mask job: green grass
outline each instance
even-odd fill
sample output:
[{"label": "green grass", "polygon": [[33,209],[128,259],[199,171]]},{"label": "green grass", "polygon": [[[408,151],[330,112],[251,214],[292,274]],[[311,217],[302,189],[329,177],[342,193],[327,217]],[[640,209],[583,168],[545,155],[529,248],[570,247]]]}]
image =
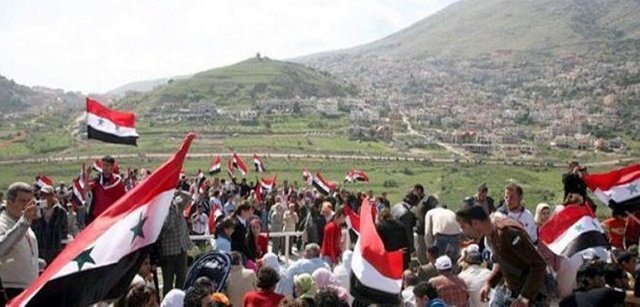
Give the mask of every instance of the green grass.
[{"label": "green grass", "polygon": [[[280,184],[284,179],[304,185],[300,174],[304,168],[308,168],[313,172],[320,170],[325,177],[348,189],[364,191],[371,190],[377,195],[384,191],[388,192],[391,203],[397,203],[414,184],[421,183],[429,193],[436,195],[451,208],[457,208],[463,198],[473,194],[477,185],[485,181],[490,188],[490,195],[497,200],[501,199],[502,189],[506,182],[515,181],[523,185],[524,191],[524,200],[527,207],[533,211],[537,203],[544,201],[553,204],[558,204],[563,196],[561,180],[562,169],[552,168],[538,168],[498,165],[432,164],[427,162],[385,161],[363,161],[324,159],[313,160],[309,159],[285,158],[278,159],[265,156],[263,160],[269,172],[262,174],[251,172],[246,176],[249,181],[254,181],[257,176],[269,177],[276,175]],[[0,165],[0,190],[6,190],[9,184],[15,181],[32,182],[37,173],[50,176],[57,182],[64,181],[68,183],[79,173],[80,161],[68,162],[46,163],[16,165]],[[165,160],[135,158],[118,160],[122,169],[143,167],[153,169],[159,166]],[[342,184],[345,173],[352,168],[358,168],[366,171],[371,179],[371,183]],[[189,159],[185,161],[184,170],[192,177],[198,169],[208,169],[210,158]],[[384,187],[384,181],[395,181],[396,187]],[[251,157],[243,157],[246,163],[251,165]],[[601,205],[600,214],[608,213]],[[221,173],[220,177],[225,178],[227,174]],[[174,149],[178,146],[174,143]]]}]

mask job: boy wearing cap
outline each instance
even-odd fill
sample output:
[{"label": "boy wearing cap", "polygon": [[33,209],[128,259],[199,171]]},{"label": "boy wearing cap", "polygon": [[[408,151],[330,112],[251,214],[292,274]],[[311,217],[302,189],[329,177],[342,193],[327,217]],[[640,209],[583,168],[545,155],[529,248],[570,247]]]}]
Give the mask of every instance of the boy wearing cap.
[{"label": "boy wearing cap", "polygon": [[438,296],[449,305],[465,307],[465,306],[469,306],[469,295],[467,287],[464,281],[460,278],[452,273],[452,260],[446,255],[436,258],[435,266],[440,275],[430,279],[429,282],[434,285],[438,292]]}]

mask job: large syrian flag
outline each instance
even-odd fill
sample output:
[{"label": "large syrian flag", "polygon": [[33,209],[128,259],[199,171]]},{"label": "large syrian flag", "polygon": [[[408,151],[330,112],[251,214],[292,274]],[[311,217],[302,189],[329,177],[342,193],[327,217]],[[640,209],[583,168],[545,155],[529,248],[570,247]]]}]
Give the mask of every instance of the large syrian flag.
[{"label": "large syrian flag", "polygon": [[212,175],[220,172],[221,170],[221,158],[218,154],[214,159],[211,166],[209,170],[209,174]]},{"label": "large syrian flag", "polygon": [[365,172],[357,169],[352,169],[346,174],[344,182],[357,182],[355,181],[369,182],[369,178]]},{"label": "large syrian flag", "polygon": [[570,257],[576,253],[588,248],[600,247],[609,248],[608,241],[598,220],[587,206],[583,205],[568,205],[562,210],[554,214],[551,218],[539,231],[539,239],[548,246],[551,251],[558,255]]},{"label": "large syrian flag", "polygon": [[316,174],[312,179],[312,185],[320,192],[325,195],[327,195],[336,188],[335,184],[330,182],[323,177],[319,172],[316,172]]},{"label": "large syrian flag", "polygon": [[235,152],[233,153],[232,162],[233,168],[234,168],[240,171],[243,176],[247,174],[248,170],[245,164],[241,158]]},{"label": "large syrian flag", "polygon": [[102,300],[117,298],[127,292],[131,281],[148,252],[151,245],[157,240],[168,213],[185,157],[195,134],[189,134],[185,139],[179,151],[145,180],[117,201],[90,224],[59,254],[34,283],[11,302],[9,306],[86,306]]},{"label": "large syrian flag", "polygon": [[606,173],[584,175],[583,179],[585,183],[594,194],[604,203],[614,210],[622,212],[627,211],[636,211],[640,210],[640,164],[636,164],[631,166],[619,169]]},{"label": "large syrian flag", "polygon": [[386,251],[383,242],[378,233],[374,222],[371,205],[367,199],[362,202],[360,218],[360,235],[355,245],[351,266],[352,266],[352,273],[350,279],[350,294],[359,300],[369,303],[396,304],[399,303],[402,286],[403,260],[403,255],[401,250],[391,251]]},{"label": "large syrian flag", "polygon": [[265,172],[266,170],[263,162],[261,158],[256,154],[254,154],[253,157],[254,164],[256,172]]},{"label": "large syrian flag", "polygon": [[138,135],[135,128],[135,113],[120,111],[110,109],[90,98],[86,98],[87,125],[88,139],[95,139],[110,143],[133,145],[137,147],[137,141]]}]

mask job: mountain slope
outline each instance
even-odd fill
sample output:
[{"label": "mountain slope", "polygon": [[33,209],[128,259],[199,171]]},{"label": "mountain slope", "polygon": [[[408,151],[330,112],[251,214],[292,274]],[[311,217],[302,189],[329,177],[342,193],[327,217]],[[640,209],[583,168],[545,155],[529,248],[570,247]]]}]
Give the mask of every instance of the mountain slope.
[{"label": "mountain slope", "polygon": [[354,93],[354,87],[341,81],[326,73],[298,64],[273,60],[266,58],[252,58],[230,66],[200,72],[185,80],[177,80],[148,93],[148,100],[152,102],[168,102],[183,104],[205,100],[213,102],[218,106],[236,106],[249,105],[260,99],[269,98],[284,98],[316,96],[321,97],[350,95]]},{"label": "mountain slope", "polygon": [[75,109],[81,107],[84,101],[84,97],[81,93],[67,92],[57,89],[52,89],[41,87],[29,87],[19,84],[0,75],[0,112],[6,114],[16,112],[28,111],[29,109],[38,108],[50,105],[60,107]]},{"label": "mountain slope", "polygon": [[[605,44],[625,39],[640,39],[640,2],[636,0],[612,0],[608,1],[590,0],[462,0],[433,15],[424,19],[405,29],[375,42],[338,52],[338,54],[352,54],[362,55],[371,54],[384,57],[422,57],[427,56],[471,58],[499,51],[529,51],[552,50],[558,53],[582,53],[597,50]],[[316,56],[312,56],[300,60],[306,62]],[[318,57],[327,56],[321,53]]]}]

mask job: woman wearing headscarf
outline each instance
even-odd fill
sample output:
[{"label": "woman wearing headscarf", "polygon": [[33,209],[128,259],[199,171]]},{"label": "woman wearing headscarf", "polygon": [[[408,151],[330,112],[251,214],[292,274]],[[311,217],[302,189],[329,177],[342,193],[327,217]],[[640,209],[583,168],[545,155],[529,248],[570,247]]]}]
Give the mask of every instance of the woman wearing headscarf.
[{"label": "woman wearing headscarf", "polygon": [[[350,287],[351,261],[353,252],[350,250],[348,250],[342,253],[342,262],[338,264],[338,265],[334,267],[333,274],[338,284],[345,289],[348,294]],[[350,295],[348,295],[348,303],[351,304],[353,303],[353,297]]]},{"label": "woman wearing headscarf", "polygon": [[342,302],[348,303],[348,293],[346,289],[341,286],[333,275],[328,269],[324,268],[318,268],[312,275],[313,279],[314,279],[317,290],[321,290],[327,288],[335,291]]},{"label": "woman wearing headscarf", "polygon": [[541,203],[537,205],[535,212],[534,220],[538,229],[544,225],[550,218],[552,214],[551,213],[551,209],[549,205],[545,203]]},{"label": "woman wearing headscarf", "polygon": [[295,290],[296,297],[303,299],[308,306],[313,307],[315,306],[314,299],[316,292],[316,288],[314,280],[312,276],[306,273],[304,273],[296,276],[294,280]]},{"label": "woman wearing headscarf", "polygon": [[269,252],[263,256],[262,261],[262,266],[271,268],[278,272],[280,279],[275,288],[275,292],[287,296],[291,296],[293,293],[293,283],[289,276],[287,275],[287,271],[281,266],[277,255],[271,252]]}]

